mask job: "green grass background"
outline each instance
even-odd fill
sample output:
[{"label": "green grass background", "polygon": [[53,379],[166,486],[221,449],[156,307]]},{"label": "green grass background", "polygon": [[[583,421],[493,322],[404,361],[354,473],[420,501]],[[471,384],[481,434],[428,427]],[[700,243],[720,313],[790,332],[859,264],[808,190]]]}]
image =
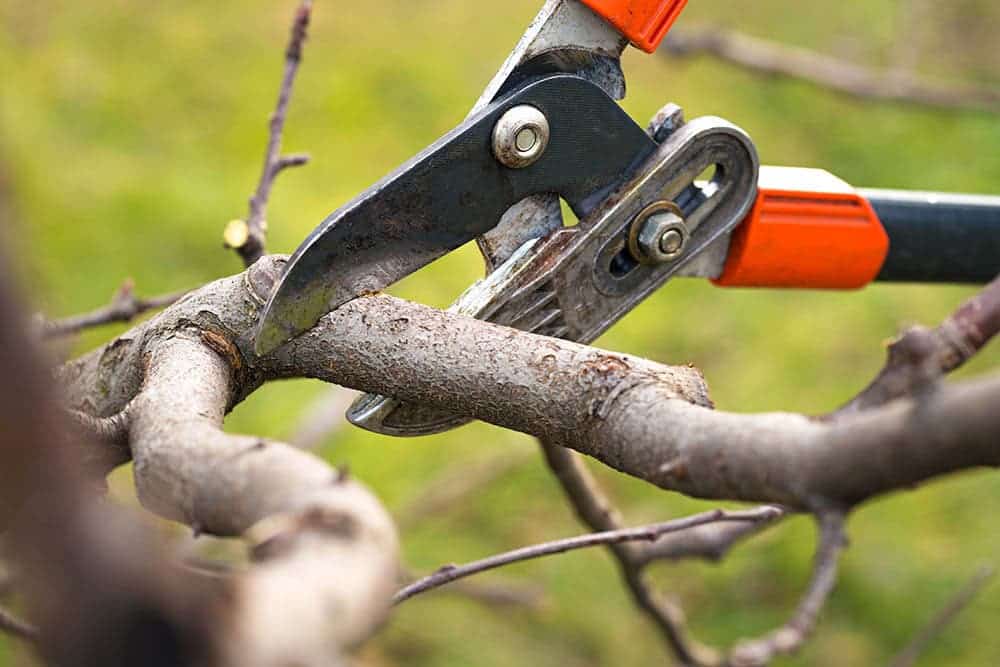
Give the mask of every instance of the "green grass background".
[{"label": "green grass background", "polygon": [[[144,295],[189,287],[241,269],[233,253],[221,249],[221,227],[245,214],[245,200],[256,181],[293,1],[179,0],[161,3],[2,0],[0,7],[0,164],[16,225],[12,248],[37,307],[54,316],[97,307],[130,275]],[[362,3],[318,3],[286,134],[286,149],[310,151],[312,164],[281,176],[270,208],[271,249],[286,253],[329,212],[460,121],[541,3],[537,0],[484,3],[459,0],[372,0]],[[598,342],[602,347],[703,368],[721,409],[824,411],[847,399],[870,378],[882,362],[884,341],[909,322],[935,323],[971,291],[955,287],[875,286],[859,292],[725,291],[698,281],[677,280],[655,294]],[[625,60],[630,90],[625,106],[642,124],[666,101],[682,103],[689,117],[710,113],[729,118],[751,132],[765,163],[824,167],[860,186],[1000,192],[1000,117],[857,101],[799,82],[755,76],[704,58],[681,62],[630,52]],[[813,642],[785,665],[862,665],[883,663],[984,562],[997,561],[1000,477],[974,471],[871,503],[853,517],[843,575]],[[371,665],[631,665],[663,663],[663,648],[651,625],[635,612],[607,555],[595,549],[517,566],[484,580],[523,582],[547,591],[541,610],[487,608],[456,595],[430,594],[403,605],[362,656]],[[998,83],[1000,67],[993,45],[1000,16],[990,3],[961,0],[903,34],[900,1],[861,0],[833,3],[696,1],[686,12],[681,25],[710,21],[876,65],[889,63],[902,40],[918,40],[923,70],[940,76]],[[705,640],[726,644],[776,625],[790,612],[809,572],[814,533],[808,521],[800,518],[742,547],[722,565],[660,564],[654,570],[656,583],[685,603],[692,627]],[[405,561],[418,571],[580,531],[536,457],[404,533]],[[531,439],[476,423],[443,436],[398,441],[349,428],[327,442],[321,453],[369,483],[395,513],[419,498],[440,474],[497,455],[530,456]],[[1000,585],[993,584],[934,645],[924,665],[1000,664]],[[287,437],[323,387],[306,381],[269,385],[236,410],[226,426],[235,431]],[[405,281],[394,293],[442,307],[482,272],[476,251],[468,246]],[[662,520],[708,506],[593,467],[633,523]],[[25,662],[20,647],[0,637],[0,666]],[[993,349],[959,374],[966,377],[991,369],[1000,358]],[[122,329],[109,328],[83,335],[78,349],[90,349]]]}]

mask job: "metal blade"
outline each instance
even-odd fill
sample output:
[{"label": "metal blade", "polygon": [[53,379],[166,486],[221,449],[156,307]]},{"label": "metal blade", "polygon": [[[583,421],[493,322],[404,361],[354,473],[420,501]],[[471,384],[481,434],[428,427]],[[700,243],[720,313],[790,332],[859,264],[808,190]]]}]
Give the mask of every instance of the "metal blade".
[{"label": "metal blade", "polygon": [[[627,39],[588,7],[577,0],[548,0],[537,15],[474,106],[473,113],[488,105],[502,91],[526,77],[543,72],[568,72],[587,79],[599,86],[612,99],[622,99],[625,94],[625,80],[619,58],[628,44]],[[513,252],[529,240],[546,236],[564,226],[558,195],[544,192],[514,204],[505,214],[498,225],[477,239],[488,274],[508,260]]]},{"label": "metal blade", "polygon": [[[479,111],[382,181],[327,218],[296,251],[266,307],[256,336],[255,351],[262,355],[314,325],[321,316],[358,295],[382,289],[495,226],[505,211],[527,196],[555,191],[581,216],[586,214],[656,147],[656,143],[595,85],[576,76],[552,75],[533,82]],[[550,142],[538,161],[523,169],[505,168],[492,153],[492,132],[502,114],[521,104],[540,110],[551,126]]]}]

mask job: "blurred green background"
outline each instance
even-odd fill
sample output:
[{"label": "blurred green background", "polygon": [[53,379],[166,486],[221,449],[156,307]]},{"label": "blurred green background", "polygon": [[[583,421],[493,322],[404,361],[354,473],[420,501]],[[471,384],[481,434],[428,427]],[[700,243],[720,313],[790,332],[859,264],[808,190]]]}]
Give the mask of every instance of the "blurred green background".
[{"label": "blurred green background", "polygon": [[[178,0],[160,3],[3,0],[0,4],[0,169],[16,226],[14,250],[38,308],[55,317],[100,306],[128,275],[146,295],[194,286],[241,269],[235,255],[220,248],[224,223],[246,214],[245,200],[257,180],[293,0]],[[288,253],[322,217],[461,120],[539,6],[541,0],[467,1],[369,0],[363,3],[318,3],[286,133],[285,149],[312,153],[312,164],[281,176],[270,207],[271,249]],[[879,286],[847,293],[721,290],[699,281],[678,280],[656,293],[597,344],[669,363],[694,363],[705,371],[720,409],[826,412],[860,389],[883,362],[882,342],[910,322],[936,323],[971,290],[951,287]],[[680,61],[630,51],[625,60],[630,90],[625,106],[642,124],[665,102],[677,101],[690,117],[710,113],[732,119],[754,136],[764,163],[825,167],[856,185],[1000,193],[1000,116],[857,101],[800,82],[756,76],[707,59]],[[815,638],[801,655],[783,665],[861,665],[885,663],[981,564],[997,561],[1000,478],[991,473],[968,473],[865,506],[853,517],[843,575]],[[634,665],[664,662],[663,646],[652,626],[634,610],[607,555],[594,549],[526,564],[482,579],[541,588],[546,600],[539,609],[493,608],[443,591],[412,600],[397,610],[386,630],[362,652],[364,665]],[[404,526],[405,561],[417,572],[580,531],[527,438],[480,423],[441,436],[401,441],[345,428],[320,451],[371,485],[399,517],[447,476],[509,457],[517,462],[446,509]],[[868,0],[829,2],[695,0],[678,26],[711,22],[880,67],[905,60],[931,76],[1000,84],[1000,57],[995,46],[1000,10],[988,0],[939,3]],[[657,564],[656,583],[684,602],[695,633],[722,645],[764,631],[787,617],[808,575],[814,535],[809,521],[799,518],[743,546],[723,564]],[[1000,664],[1000,584],[993,584],[934,644],[924,665]],[[313,382],[268,385],[235,411],[229,429],[279,437],[294,434],[304,412],[329,390]],[[395,288],[394,292],[442,307],[482,273],[476,250],[466,246]],[[594,467],[633,524],[662,520],[707,506]],[[996,367],[1000,354],[992,349],[959,374],[966,377]],[[0,637],[0,666],[27,661],[17,645]],[[81,352],[107,339],[121,328],[88,333],[78,343]]]}]

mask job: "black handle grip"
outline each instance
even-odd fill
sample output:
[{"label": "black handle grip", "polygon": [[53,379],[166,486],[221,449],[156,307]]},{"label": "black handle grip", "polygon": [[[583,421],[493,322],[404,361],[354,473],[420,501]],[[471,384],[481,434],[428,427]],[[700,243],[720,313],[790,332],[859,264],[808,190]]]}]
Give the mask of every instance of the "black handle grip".
[{"label": "black handle grip", "polygon": [[870,189],[858,190],[872,205],[889,237],[890,245],[887,258],[876,280],[906,282],[973,283],[980,284],[991,281],[1000,271],[1000,197]]}]

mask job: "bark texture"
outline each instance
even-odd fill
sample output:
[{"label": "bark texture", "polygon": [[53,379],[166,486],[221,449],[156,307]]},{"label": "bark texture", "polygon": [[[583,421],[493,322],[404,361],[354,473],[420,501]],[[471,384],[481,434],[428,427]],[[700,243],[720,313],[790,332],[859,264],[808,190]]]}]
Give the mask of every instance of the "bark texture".
[{"label": "bark texture", "polygon": [[[694,368],[666,366],[639,358],[529,334],[380,295],[358,298],[325,317],[317,326],[264,359],[253,358],[250,345],[257,314],[284,261],[274,256],[263,258],[246,273],[210,284],[111,344],[62,368],[71,408],[107,418],[123,410],[138,393],[146,375],[161,373],[154,351],[178,335],[217,352],[231,384],[213,390],[216,402],[229,408],[269,379],[308,377],[447,408],[568,447],[657,486],[697,497],[772,503],[813,511],[829,507],[847,508],[866,499],[958,469],[1000,464],[996,436],[1000,431],[1000,416],[993,407],[1000,396],[1000,379],[994,377],[949,386],[833,420],[823,422],[792,413],[736,414],[713,411],[702,375]],[[217,407],[212,420],[221,420],[221,407]]]}]

